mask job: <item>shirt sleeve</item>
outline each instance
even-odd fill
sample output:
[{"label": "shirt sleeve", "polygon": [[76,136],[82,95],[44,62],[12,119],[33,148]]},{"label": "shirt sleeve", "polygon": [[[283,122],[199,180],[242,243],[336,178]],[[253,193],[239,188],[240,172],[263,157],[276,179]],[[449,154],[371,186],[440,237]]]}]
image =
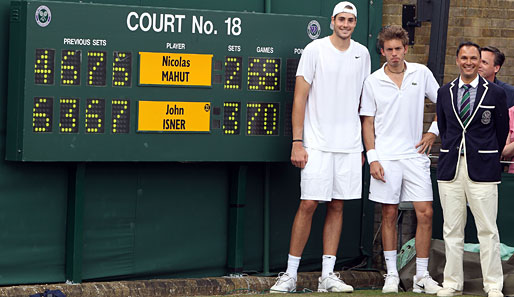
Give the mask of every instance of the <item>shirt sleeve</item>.
[{"label": "shirt sleeve", "polygon": [[365,59],[363,75],[362,79],[363,83],[367,77],[371,74],[371,61],[369,52],[366,48],[365,53]]},{"label": "shirt sleeve", "polygon": [[365,80],[362,94],[360,110],[359,114],[362,116],[375,116],[376,112],[376,104],[373,92],[372,85],[372,79],[373,78],[369,77]]},{"label": "shirt sleeve", "polygon": [[301,55],[296,74],[296,76],[303,76],[307,83],[311,84],[314,78],[316,65],[316,58],[317,52],[315,47],[312,42],[306,46]]},{"label": "shirt sleeve", "polygon": [[437,101],[437,92],[439,88],[439,85],[436,80],[432,72],[426,67],[425,66],[426,78],[426,83],[425,96],[429,98],[429,100],[436,104]]}]

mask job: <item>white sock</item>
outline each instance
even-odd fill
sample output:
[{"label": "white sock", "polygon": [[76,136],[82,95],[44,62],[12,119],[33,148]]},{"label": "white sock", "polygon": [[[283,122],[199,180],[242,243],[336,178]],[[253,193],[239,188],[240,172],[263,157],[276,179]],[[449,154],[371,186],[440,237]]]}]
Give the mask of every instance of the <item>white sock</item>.
[{"label": "white sock", "polygon": [[297,279],[297,272],[300,262],[301,257],[299,257],[293,256],[289,254],[288,257],[288,263],[286,273],[288,273],[292,278]]},{"label": "white sock", "polygon": [[336,260],[336,256],[330,255],[323,255],[322,258],[322,274],[321,278],[323,279],[329,276],[330,273],[333,273],[334,268]]},{"label": "white sock", "polygon": [[426,271],[427,272],[428,270],[428,266],[429,258],[420,258],[416,257],[416,276],[418,279],[423,277]]},{"label": "white sock", "polygon": [[384,256],[386,264],[387,270],[387,274],[396,275],[398,275],[397,266],[397,253],[394,249],[393,251],[384,251]]}]

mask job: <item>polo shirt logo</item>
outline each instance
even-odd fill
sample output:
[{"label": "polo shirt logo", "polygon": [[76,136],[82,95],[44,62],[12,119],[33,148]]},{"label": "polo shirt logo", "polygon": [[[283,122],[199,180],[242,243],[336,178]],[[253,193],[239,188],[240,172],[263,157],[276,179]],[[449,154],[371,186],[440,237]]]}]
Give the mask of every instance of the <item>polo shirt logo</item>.
[{"label": "polo shirt logo", "polygon": [[412,85],[417,85],[417,83],[416,82],[412,82]]}]

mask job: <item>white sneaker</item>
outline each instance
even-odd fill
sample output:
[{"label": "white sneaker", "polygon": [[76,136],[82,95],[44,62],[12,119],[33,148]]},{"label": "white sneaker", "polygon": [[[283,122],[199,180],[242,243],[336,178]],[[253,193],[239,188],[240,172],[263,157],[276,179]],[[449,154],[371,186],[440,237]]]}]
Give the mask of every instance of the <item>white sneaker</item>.
[{"label": "white sneaker", "polygon": [[432,279],[428,271],[426,271],[423,276],[423,277],[418,279],[416,275],[414,275],[413,280],[413,292],[416,293],[437,294],[438,291],[442,289],[435,280]]},{"label": "white sneaker", "polygon": [[292,277],[287,273],[281,272],[278,276],[275,285],[271,286],[270,293],[286,293],[295,292],[296,288],[296,279]]},{"label": "white sneaker", "polygon": [[340,274],[338,273],[331,272],[328,276],[323,279],[320,276],[318,286],[318,292],[340,292],[349,293],[353,292],[353,287],[345,283],[340,278]]},{"label": "white sneaker", "polygon": [[443,288],[437,292],[437,296],[442,297],[447,297],[458,296],[462,295],[462,291],[457,290],[452,288]]},{"label": "white sneaker", "polygon": [[383,285],[382,293],[398,293],[399,280],[399,276],[394,274],[388,274],[384,275],[385,279],[384,286]]},{"label": "white sneaker", "polygon": [[502,297],[504,296],[502,292],[500,291],[502,290],[495,289],[491,289],[488,293],[487,297]]}]

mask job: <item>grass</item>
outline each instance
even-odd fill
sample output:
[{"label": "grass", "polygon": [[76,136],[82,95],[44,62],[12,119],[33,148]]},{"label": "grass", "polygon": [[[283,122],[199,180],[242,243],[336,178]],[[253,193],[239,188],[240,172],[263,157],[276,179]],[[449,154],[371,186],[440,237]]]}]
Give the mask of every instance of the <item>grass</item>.
[{"label": "grass", "polygon": [[[433,296],[435,295],[419,294],[411,292],[403,292],[395,294],[382,294],[380,290],[357,290],[350,294],[346,293],[329,293],[307,292],[301,292],[286,294],[270,294],[267,292],[258,293],[260,292],[252,291],[241,290],[231,292],[224,296],[242,296],[249,297],[247,296],[270,297],[334,297],[356,297],[371,296],[394,297],[398,296],[403,297],[418,297]],[[474,296],[478,297],[478,295],[461,295],[463,296],[467,296],[469,297]]]}]

